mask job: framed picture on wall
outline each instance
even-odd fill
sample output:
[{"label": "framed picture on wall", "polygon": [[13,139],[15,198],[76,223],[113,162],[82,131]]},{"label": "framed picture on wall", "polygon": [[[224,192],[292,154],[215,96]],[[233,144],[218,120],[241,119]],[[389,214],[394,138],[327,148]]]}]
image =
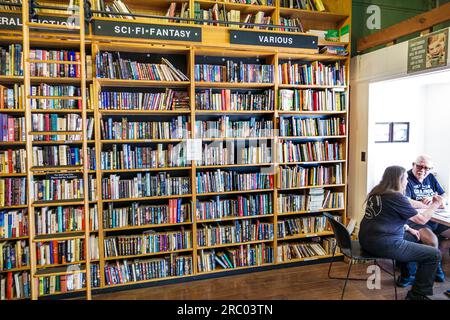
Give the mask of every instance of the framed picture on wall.
[{"label": "framed picture on wall", "polygon": [[392,123],[388,122],[381,122],[379,123],[375,123],[375,142],[378,143],[387,143],[391,142],[392,134]]},{"label": "framed picture on wall", "polygon": [[394,122],[392,125],[392,142],[409,142],[409,122]]}]

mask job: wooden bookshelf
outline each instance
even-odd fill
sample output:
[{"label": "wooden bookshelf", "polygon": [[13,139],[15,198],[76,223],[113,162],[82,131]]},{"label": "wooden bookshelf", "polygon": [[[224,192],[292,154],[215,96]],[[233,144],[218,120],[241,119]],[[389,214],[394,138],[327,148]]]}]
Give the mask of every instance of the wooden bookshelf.
[{"label": "wooden bookshelf", "polygon": [[[279,135],[280,117],[291,117],[328,119],[334,117],[342,118],[348,132],[349,57],[319,53],[318,50],[268,46],[236,45],[230,43],[230,30],[257,31],[265,34],[275,32],[283,35],[302,34],[286,31],[235,28],[221,23],[217,26],[198,24],[193,21],[170,22],[165,19],[138,17],[132,20],[95,15],[87,31],[83,25],[72,34],[63,34],[49,29],[38,31],[38,25],[26,23],[12,35],[0,31],[0,46],[14,43],[23,45],[24,67],[23,76],[0,75],[0,84],[4,86],[19,84],[24,85],[24,92],[30,92],[31,85],[74,86],[81,89],[81,94],[72,96],[24,95],[19,109],[0,109],[0,113],[15,117],[25,116],[27,140],[0,142],[0,150],[25,148],[27,156],[26,171],[19,173],[0,173],[0,179],[27,177],[27,182],[45,179],[47,175],[75,172],[83,182],[85,193],[84,198],[72,200],[36,201],[28,189],[26,204],[1,207],[5,211],[26,210],[30,222],[29,235],[0,241],[26,240],[31,249],[30,266],[1,272],[31,272],[31,299],[64,294],[84,294],[90,300],[91,290],[92,267],[100,269],[97,290],[212,274],[232,272],[236,270],[258,270],[258,268],[332,258],[326,255],[283,261],[278,258],[278,247],[286,243],[303,241],[308,242],[313,238],[331,238],[331,231],[314,232],[281,238],[277,236],[278,222],[284,219],[307,217],[325,212],[332,213],[346,223],[348,134],[285,136]],[[136,166],[104,169],[102,163],[107,152],[112,152],[114,145],[119,153],[127,146],[134,152],[138,148],[162,148],[165,153],[170,145],[187,144],[192,139],[201,139],[202,153],[205,145],[227,145],[232,142],[245,147],[266,142],[271,149],[271,161],[239,163],[237,149],[235,163],[226,165],[201,165],[197,159],[186,161],[179,166],[165,164],[149,168]],[[323,0],[327,12],[282,8],[279,0],[274,0],[272,6],[263,6],[233,3],[221,0],[124,0],[132,12],[151,15],[164,16],[171,2],[176,2],[178,11],[183,3],[188,4],[190,18],[195,19],[194,6],[199,5],[201,9],[211,9],[216,4],[229,10],[240,10],[242,19],[245,15],[260,12],[271,17],[271,24],[279,24],[281,17],[300,18],[306,30],[338,29],[351,22],[351,0],[339,1]],[[125,58],[145,63],[159,64],[160,57],[166,58],[185,74],[189,80],[177,81],[111,79],[98,75],[96,55],[105,52],[121,52]],[[103,196],[105,190],[103,180],[114,174],[124,180],[131,180],[139,175],[149,174],[153,178],[162,173],[187,178],[191,187],[187,194],[179,195],[146,196],[109,199]],[[168,232],[182,230],[191,232],[191,242],[183,249],[142,254],[106,257],[105,239],[110,237],[143,235],[145,231]],[[92,24],[97,21],[157,24],[164,26],[198,27],[202,32],[202,41],[195,42],[95,35]],[[163,277],[153,274],[151,279],[113,284],[107,282],[106,266],[126,260],[150,261],[162,259],[188,258],[192,263],[190,272],[184,276],[170,275]],[[118,123],[124,118],[129,122],[167,122],[182,116],[191,134],[182,138],[136,138],[110,139],[103,136],[102,121],[110,119]],[[217,171],[242,173],[273,172],[273,188],[201,193],[197,191],[197,174]],[[178,205],[191,205],[189,215],[185,221],[179,222],[130,224],[125,220],[120,227],[108,227],[102,223],[111,210],[117,210],[116,215],[125,208],[143,208],[169,205],[172,200],[180,201]],[[199,64],[224,65],[226,60],[251,64],[271,66],[274,78],[266,82],[196,81],[195,66]],[[188,104],[181,108],[146,109],[142,108],[120,109],[117,101],[112,103],[114,110],[102,107],[100,94],[104,92],[149,93],[164,93],[166,89],[186,93]],[[305,64],[318,61],[326,65],[337,64],[345,67],[346,84],[342,85],[314,84],[284,84],[280,78],[280,65],[286,62]],[[216,93],[226,90],[234,94],[251,92],[252,96],[273,90],[273,105],[267,109],[249,110],[201,110],[196,104],[196,95],[207,90]],[[271,224],[273,236],[269,239],[201,246],[196,235],[206,226],[226,226],[255,222]],[[196,121],[218,121],[222,116],[231,121],[247,121],[251,119],[271,121],[274,133],[267,136],[196,138]],[[307,185],[300,187],[283,189],[278,186],[279,166],[292,167],[332,166],[342,164],[342,184]],[[347,99],[343,110],[281,110],[279,90],[306,90],[322,92],[343,92]],[[280,140],[291,141],[295,144],[326,141],[339,142],[342,146],[342,160],[280,162],[277,145]],[[202,251],[220,252],[247,247],[254,251],[272,249],[272,261],[260,264],[224,269],[218,263],[215,270],[202,271],[198,262]],[[242,216],[227,216],[217,219],[200,219],[197,215],[197,203],[220,201],[254,200],[261,196],[269,196],[271,209],[266,215],[255,212]],[[40,235],[36,233],[37,224],[35,213],[46,208],[50,210],[61,208],[82,208],[86,227],[82,230]],[[85,258],[75,263],[47,265],[37,265],[36,244],[40,242],[65,241],[72,239],[85,239]],[[88,167],[87,160],[78,165],[36,167],[33,162],[33,147],[62,146],[81,147],[83,159],[88,159],[88,148],[97,167]],[[311,190],[320,189],[343,193],[343,205],[328,209],[283,211],[279,207],[280,195],[307,196]],[[83,124],[81,130],[67,131],[33,131],[32,115],[52,115],[64,117],[70,114],[80,115]],[[66,276],[75,273],[85,274],[87,287],[67,292],[39,293],[39,280],[57,275]],[[37,77],[31,75],[30,65],[38,63],[80,67],[80,77]],[[58,50],[70,48],[80,53],[80,61],[62,61],[30,59],[30,49],[38,47]],[[31,109],[31,103],[39,100],[74,101],[82,104],[80,109]],[[91,235],[98,238],[98,258],[90,258],[90,245]],[[66,140],[50,141],[35,140],[38,135],[66,136]],[[89,228],[90,211],[95,205],[98,230]],[[350,43],[319,40],[319,45],[342,45],[350,52]],[[87,122],[90,117],[94,122],[92,137],[87,137]],[[86,57],[91,57],[92,77],[87,73]],[[93,187],[97,192],[92,200],[87,195]],[[78,263],[81,267],[76,272],[69,268]],[[80,140],[70,140],[68,135],[78,135]],[[95,178],[94,184],[89,186],[89,177]],[[28,2],[23,7],[28,13]],[[23,20],[28,17],[22,11]],[[89,86],[89,97],[85,92]],[[95,0],[92,8],[97,9]]]}]

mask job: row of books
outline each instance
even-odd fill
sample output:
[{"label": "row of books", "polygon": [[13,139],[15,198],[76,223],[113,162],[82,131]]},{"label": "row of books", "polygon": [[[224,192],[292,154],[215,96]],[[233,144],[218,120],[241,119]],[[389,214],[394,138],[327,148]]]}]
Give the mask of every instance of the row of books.
[{"label": "row of books", "polygon": [[[222,165],[245,164],[266,164],[271,162],[272,156],[272,148],[267,146],[267,143],[261,142],[258,147],[256,143],[247,147],[244,145],[240,145],[239,142],[228,140],[229,141],[216,141],[209,144],[203,144],[202,149],[202,158],[197,161],[197,165],[202,166]],[[222,145],[225,142],[227,146]]]},{"label": "row of books", "polygon": [[[75,291],[81,290],[85,288],[86,281],[86,277],[85,273],[74,273],[74,274],[43,277],[39,277],[39,296],[50,295],[58,293],[69,293]],[[92,271],[92,265],[91,268]]]},{"label": "row of books", "polygon": [[27,195],[26,197],[27,191],[26,187],[27,185],[26,178],[2,178],[0,181],[0,207],[22,205],[26,205]]},{"label": "row of books", "polygon": [[0,142],[6,142],[25,141],[26,135],[25,118],[23,117],[12,116],[5,114],[0,114]]},{"label": "row of books", "polygon": [[104,240],[105,257],[118,257],[134,255],[139,255],[162,252],[166,252],[170,251],[188,249],[192,248],[192,230],[184,230],[182,227],[182,230],[163,232],[155,232],[154,230],[148,231],[141,235],[120,236],[112,237],[106,237]]},{"label": "row of books", "polygon": [[45,146],[33,147],[33,166],[37,166],[41,167],[46,166],[78,166],[82,165],[83,150],[79,147],[74,147],[67,145],[60,145],[58,146]]},{"label": "row of books", "polygon": [[18,241],[0,242],[0,271],[3,271],[20,268],[30,265],[30,249],[27,241],[23,240]]},{"label": "row of books", "polygon": [[192,256],[181,256],[172,255],[162,258],[158,258],[128,261],[129,260],[117,261],[114,263],[105,263],[105,279],[106,285],[113,285],[161,278],[182,276],[191,275],[193,272],[193,265]]},{"label": "row of books", "polygon": [[11,88],[1,85],[0,86],[0,110],[3,109],[22,109],[23,107],[22,101],[23,87],[22,85],[14,84]]},{"label": "row of books", "polygon": [[201,221],[203,220],[218,219],[237,217],[244,217],[260,215],[269,215],[273,214],[272,195],[268,194],[259,194],[255,195],[239,196],[234,199],[221,199],[219,195],[210,200],[202,201],[197,201],[196,211],[197,219]]},{"label": "row of books", "polygon": [[326,141],[319,141],[303,143],[295,143],[291,141],[280,141],[278,145],[278,159],[279,163],[298,162],[304,162],[331,161],[344,159],[344,146],[342,143]]},{"label": "row of books", "polygon": [[219,269],[220,267],[224,269],[230,269],[242,267],[257,266],[274,262],[273,261],[273,247],[267,246],[263,243],[262,244],[250,245],[244,245],[234,248],[226,248],[228,249],[218,251],[214,250],[201,250],[197,257],[198,271],[201,272],[207,272]]},{"label": "row of books", "polygon": [[8,149],[6,150],[0,150],[0,173],[8,174],[9,173],[26,173],[26,153],[25,149]]},{"label": "row of books", "polygon": [[314,89],[299,90],[281,89],[279,92],[279,110],[284,111],[347,111],[347,96],[346,92],[335,89],[331,90],[312,90]]},{"label": "row of books", "polygon": [[314,85],[340,86],[344,86],[347,84],[346,77],[346,68],[345,64],[337,62],[327,64],[317,61],[307,63],[303,63],[305,64],[288,62],[280,64],[278,69],[279,77],[279,81],[283,84]]},{"label": "row of books", "polygon": [[279,135],[283,137],[290,136],[337,136],[346,134],[346,127],[344,118],[334,117],[322,119],[320,118],[303,118],[296,116],[290,117],[280,117],[279,122],[279,128],[280,132]]},{"label": "row of books", "polygon": [[132,20],[136,19],[132,16],[128,15],[121,15],[117,13],[132,13],[128,6],[123,2],[120,0],[114,0],[110,3],[105,4],[104,0],[94,0],[93,4],[96,10],[111,12],[111,14],[101,14],[101,16],[103,16],[121,19],[127,19]]},{"label": "row of books", "polygon": [[317,186],[324,185],[341,184],[343,183],[342,172],[342,164],[335,164],[337,165],[330,166],[304,167],[299,166],[289,167],[280,167],[279,184],[280,188],[286,189],[309,186]]},{"label": "row of books", "polygon": [[137,176],[131,179],[124,179],[118,175],[110,175],[107,177],[102,179],[102,193],[103,199],[139,198],[144,197],[149,197],[164,196],[189,194],[191,182],[189,177],[174,177],[165,172],[159,172],[152,176],[148,173],[142,174],[138,172]]},{"label": "row of books", "polygon": [[183,167],[187,165],[187,150],[184,142],[173,145],[174,144],[157,144],[156,147],[143,147],[126,144],[119,145],[113,144],[111,150],[101,152],[101,170],[108,170],[140,169],[149,168]]},{"label": "row of books", "polygon": [[[53,146],[33,147],[33,166],[37,167],[56,166],[82,166],[83,151],[81,147],[73,147],[66,145],[60,145],[58,146]],[[96,170],[96,157],[94,148],[87,148],[87,165],[90,170]]]},{"label": "row of books", "polygon": [[318,11],[325,11],[325,7],[322,1],[323,0],[280,0],[280,7],[299,9],[303,10]]},{"label": "row of books", "polygon": [[265,223],[258,220],[254,221],[250,220],[243,220],[241,221],[234,221],[233,224],[212,226],[210,225],[205,225],[197,229],[197,242],[198,246],[203,247],[218,245],[239,243],[253,241],[272,240],[274,236],[274,228],[273,223]]},{"label": "row of books", "polygon": [[293,242],[289,243],[285,243],[278,245],[277,252],[278,262],[288,262],[291,260],[308,258],[326,256],[333,253],[325,250],[323,244],[316,242]]},{"label": "row of books", "polygon": [[[68,114],[61,116],[57,114],[32,114],[32,130],[35,131],[82,131],[82,116],[79,114]],[[88,117],[88,139],[91,139],[93,134],[93,125],[91,125],[91,121],[93,124],[93,119]]]},{"label": "row of books", "polygon": [[273,129],[274,129],[273,121],[264,119],[258,120],[254,117],[253,117],[248,120],[232,120],[233,118],[229,116],[222,116],[217,120],[212,121],[204,120],[205,121],[200,120],[195,122],[195,132],[196,138],[219,138],[232,137],[236,138],[257,137],[272,137],[274,133]]},{"label": "row of books", "polygon": [[279,239],[297,235],[304,234],[319,233],[327,231],[331,231],[331,227],[327,221],[327,218],[324,216],[315,216],[317,217],[295,218],[285,219],[277,222],[278,230],[277,235]]},{"label": "row of books", "polygon": [[23,237],[28,236],[29,228],[29,224],[28,215],[26,210],[14,210],[10,211],[4,210],[6,211],[0,211],[0,240],[5,239],[10,239],[18,237]]},{"label": "row of books", "polygon": [[[51,177],[40,180],[35,179],[33,183],[33,188],[34,200],[39,201],[49,201],[72,200],[79,200],[84,199],[85,194],[84,189],[84,180],[75,176],[70,176],[65,178]],[[96,200],[96,178],[89,174],[88,181],[88,190],[87,194],[90,201]]]},{"label": "row of books", "polygon": [[[35,231],[37,235],[55,234],[69,232],[83,231],[86,228],[84,207],[68,206],[62,207],[58,206],[56,207],[48,207],[36,208],[35,213]],[[89,208],[89,213],[90,223],[89,227],[91,231],[98,230],[98,215],[97,204]]]},{"label": "row of books", "polygon": [[0,273],[0,300],[6,300],[19,299],[30,298],[31,294],[31,279],[29,271],[25,271],[21,272],[16,272]]},{"label": "row of books", "polygon": [[99,103],[99,109],[104,110],[176,110],[185,109],[189,110],[190,108],[189,94],[185,91],[176,91],[172,89],[166,88],[164,92],[126,92],[104,91],[100,92]]},{"label": "row of books", "polygon": [[151,121],[147,122],[141,121],[130,121],[126,118],[122,118],[121,121],[114,121],[113,118],[102,119],[101,124],[101,130],[103,139],[109,140],[132,139],[179,139],[188,138],[189,128],[187,121],[187,117],[183,116],[173,117],[171,121]]},{"label": "row of books", "polygon": [[118,79],[127,80],[143,80],[166,81],[189,81],[189,78],[181,71],[174,66],[168,59],[161,58],[161,64],[139,62],[128,59],[122,59],[119,52],[112,53],[108,52],[99,52],[96,57],[96,77],[99,78]]},{"label": "row of books", "polygon": [[291,28],[278,28],[276,29],[280,31],[295,32],[305,32],[305,30],[302,21],[297,17],[291,17],[293,18],[288,17],[284,17],[280,16],[279,21],[279,25],[289,27]]},{"label": "row of books", "polygon": [[57,241],[56,240],[45,242],[40,242],[36,243],[36,254],[37,264],[40,266],[47,266],[51,265],[60,264],[76,263],[85,260],[85,244],[84,239],[69,239],[71,240]]},{"label": "row of books", "polygon": [[[42,83],[42,84],[31,86],[31,95],[38,98],[30,98],[30,108],[36,110],[58,110],[65,109],[82,110],[82,102],[81,98],[82,94],[80,87],[69,85],[50,85]],[[88,87],[86,90],[86,94],[87,110],[92,110],[90,94],[93,90]],[[68,99],[64,98],[58,99],[54,97],[73,97],[73,99]],[[40,98],[42,97],[49,97],[47,98]]]},{"label": "row of books", "polygon": [[217,90],[211,89],[207,89],[196,92],[195,97],[195,102],[196,110],[237,111],[265,111],[274,110],[274,90],[265,90],[261,92],[254,92],[250,91],[246,92],[234,91],[227,89]]},{"label": "row of books", "polygon": [[30,59],[33,60],[58,61],[72,61],[76,63],[72,64],[67,64],[43,62],[30,63],[30,75],[40,77],[60,77],[79,78],[81,73],[81,66],[79,65],[80,59],[80,53],[72,50],[52,50],[30,49]]},{"label": "row of books", "polygon": [[11,44],[6,47],[0,47],[0,75],[11,76],[23,76],[23,63],[22,44]]},{"label": "row of books", "polygon": [[172,224],[188,222],[190,221],[192,216],[190,203],[182,203],[182,199],[168,199],[168,205],[151,205],[141,204],[137,202],[133,202],[130,206],[120,207],[116,208],[111,202],[103,211],[103,227],[106,229],[120,228],[161,224]]},{"label": "row of books", "polygon": [[[214,4],[212,8],[206,9],[202,9],[200,3],[194,2],[194,15],[195,19],[202,20],[210,20],[210,21],[196,22],[198,24],[209,25],[213,25],[215,26],[220,25],[225,26],[229,26],[233,28],[246,28],[263,29],[267,29],[267,27],[246,25],[232,24],[226,22],[242,22],[248,24],[271,24],[271,16],[265,16],[265,13],[263,11],[259,11],[255,14],[249,13],[241,20],[241,11],[233,9],[227,11],[225,4],[222,4],[221,10],[218,3]],[[209,22],[212,20],[215,22]]]},{"label": "row of books", "polygon": [[273,174],[267,173],[241,173],[234,171],[223,171],[219,169],[215,171],[201,172],[197,172],[197,182],[196,180],[197,193],[201,194],[204,193],[222,192],[251,190],[266,189],[272,189],[274,186],[273,182],[274,178]]},{"label": "row of books", "polygon": [[309,211],[313,212],[315,210],[327,209],[336,208],[344,208],[344,192],[332,192],[329,190],[323,190],[323,195],[321,198],[320,204],[317,205],[316,194],[310,193],[314,190],[318,190],[322,188],[318,188],[316,189],[311,189],[309,195],[305,194],[286,194],[282,193],[278,195],[278,207],[279,213],[287,213]]},{"label": "row of books", "polygon": [[[4,4],[5,5],[0,5],[0,9],[3,10],[20,10],[20,7],[17,7],[12,5]],[[7,2],[10,4],[21,4],[22,2],[22,0],[11,0]]]},{"label": "row of books", "polygon": [[224,65],[196,64],[194,67],[194,73],[195,81],[212,82],[244,83],[274,83],[274,65],[252,64],[245,64],[241,61],[237,63],[231,60],[227,60]]},{"label": "row of books", "polygon": [[[188,18],[190,17],[189,8],[189,3],[187,2],[180,3],[179,8],[180,6],[180,10],[176,10],[178,5],[176,2],[171,2],[168,8],[165,16],[168,17]],[[168,22],[173,22],[188,23],[184,20],[172,19],[169,19]]]}]

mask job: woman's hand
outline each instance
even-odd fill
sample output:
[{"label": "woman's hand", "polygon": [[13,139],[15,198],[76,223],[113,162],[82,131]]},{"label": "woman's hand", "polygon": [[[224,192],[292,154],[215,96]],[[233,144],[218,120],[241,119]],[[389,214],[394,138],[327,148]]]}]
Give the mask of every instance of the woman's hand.
[{"label": "woman's hand", "polygon": [[407,230],[407,232],[411,233],[413,235],[419,240],[420,240],[420,233],[419,231],[409,227]]},{"label": "woman's hand", "polygon": [[433,201],[433,197],[426,197],[422,199],[422,203],[426,205],[427,206],[431,205]]}]

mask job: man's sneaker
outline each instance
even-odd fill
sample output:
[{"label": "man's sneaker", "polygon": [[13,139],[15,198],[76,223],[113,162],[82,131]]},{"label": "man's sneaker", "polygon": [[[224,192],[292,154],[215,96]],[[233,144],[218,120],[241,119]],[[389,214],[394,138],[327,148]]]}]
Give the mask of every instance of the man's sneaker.
[{"label": "man's sneaker", "polygon": [[420,294],[416,293],[411,290],[406,294],[405,300],[432,300],[431,298],[425,295]]},{"label": "man's sneaker", "polygon": [[413,284],[415,278],[405,278],[400,276],[399,278],[398,276],[396,283],[398,287],[404,288],[409,286]]}]

